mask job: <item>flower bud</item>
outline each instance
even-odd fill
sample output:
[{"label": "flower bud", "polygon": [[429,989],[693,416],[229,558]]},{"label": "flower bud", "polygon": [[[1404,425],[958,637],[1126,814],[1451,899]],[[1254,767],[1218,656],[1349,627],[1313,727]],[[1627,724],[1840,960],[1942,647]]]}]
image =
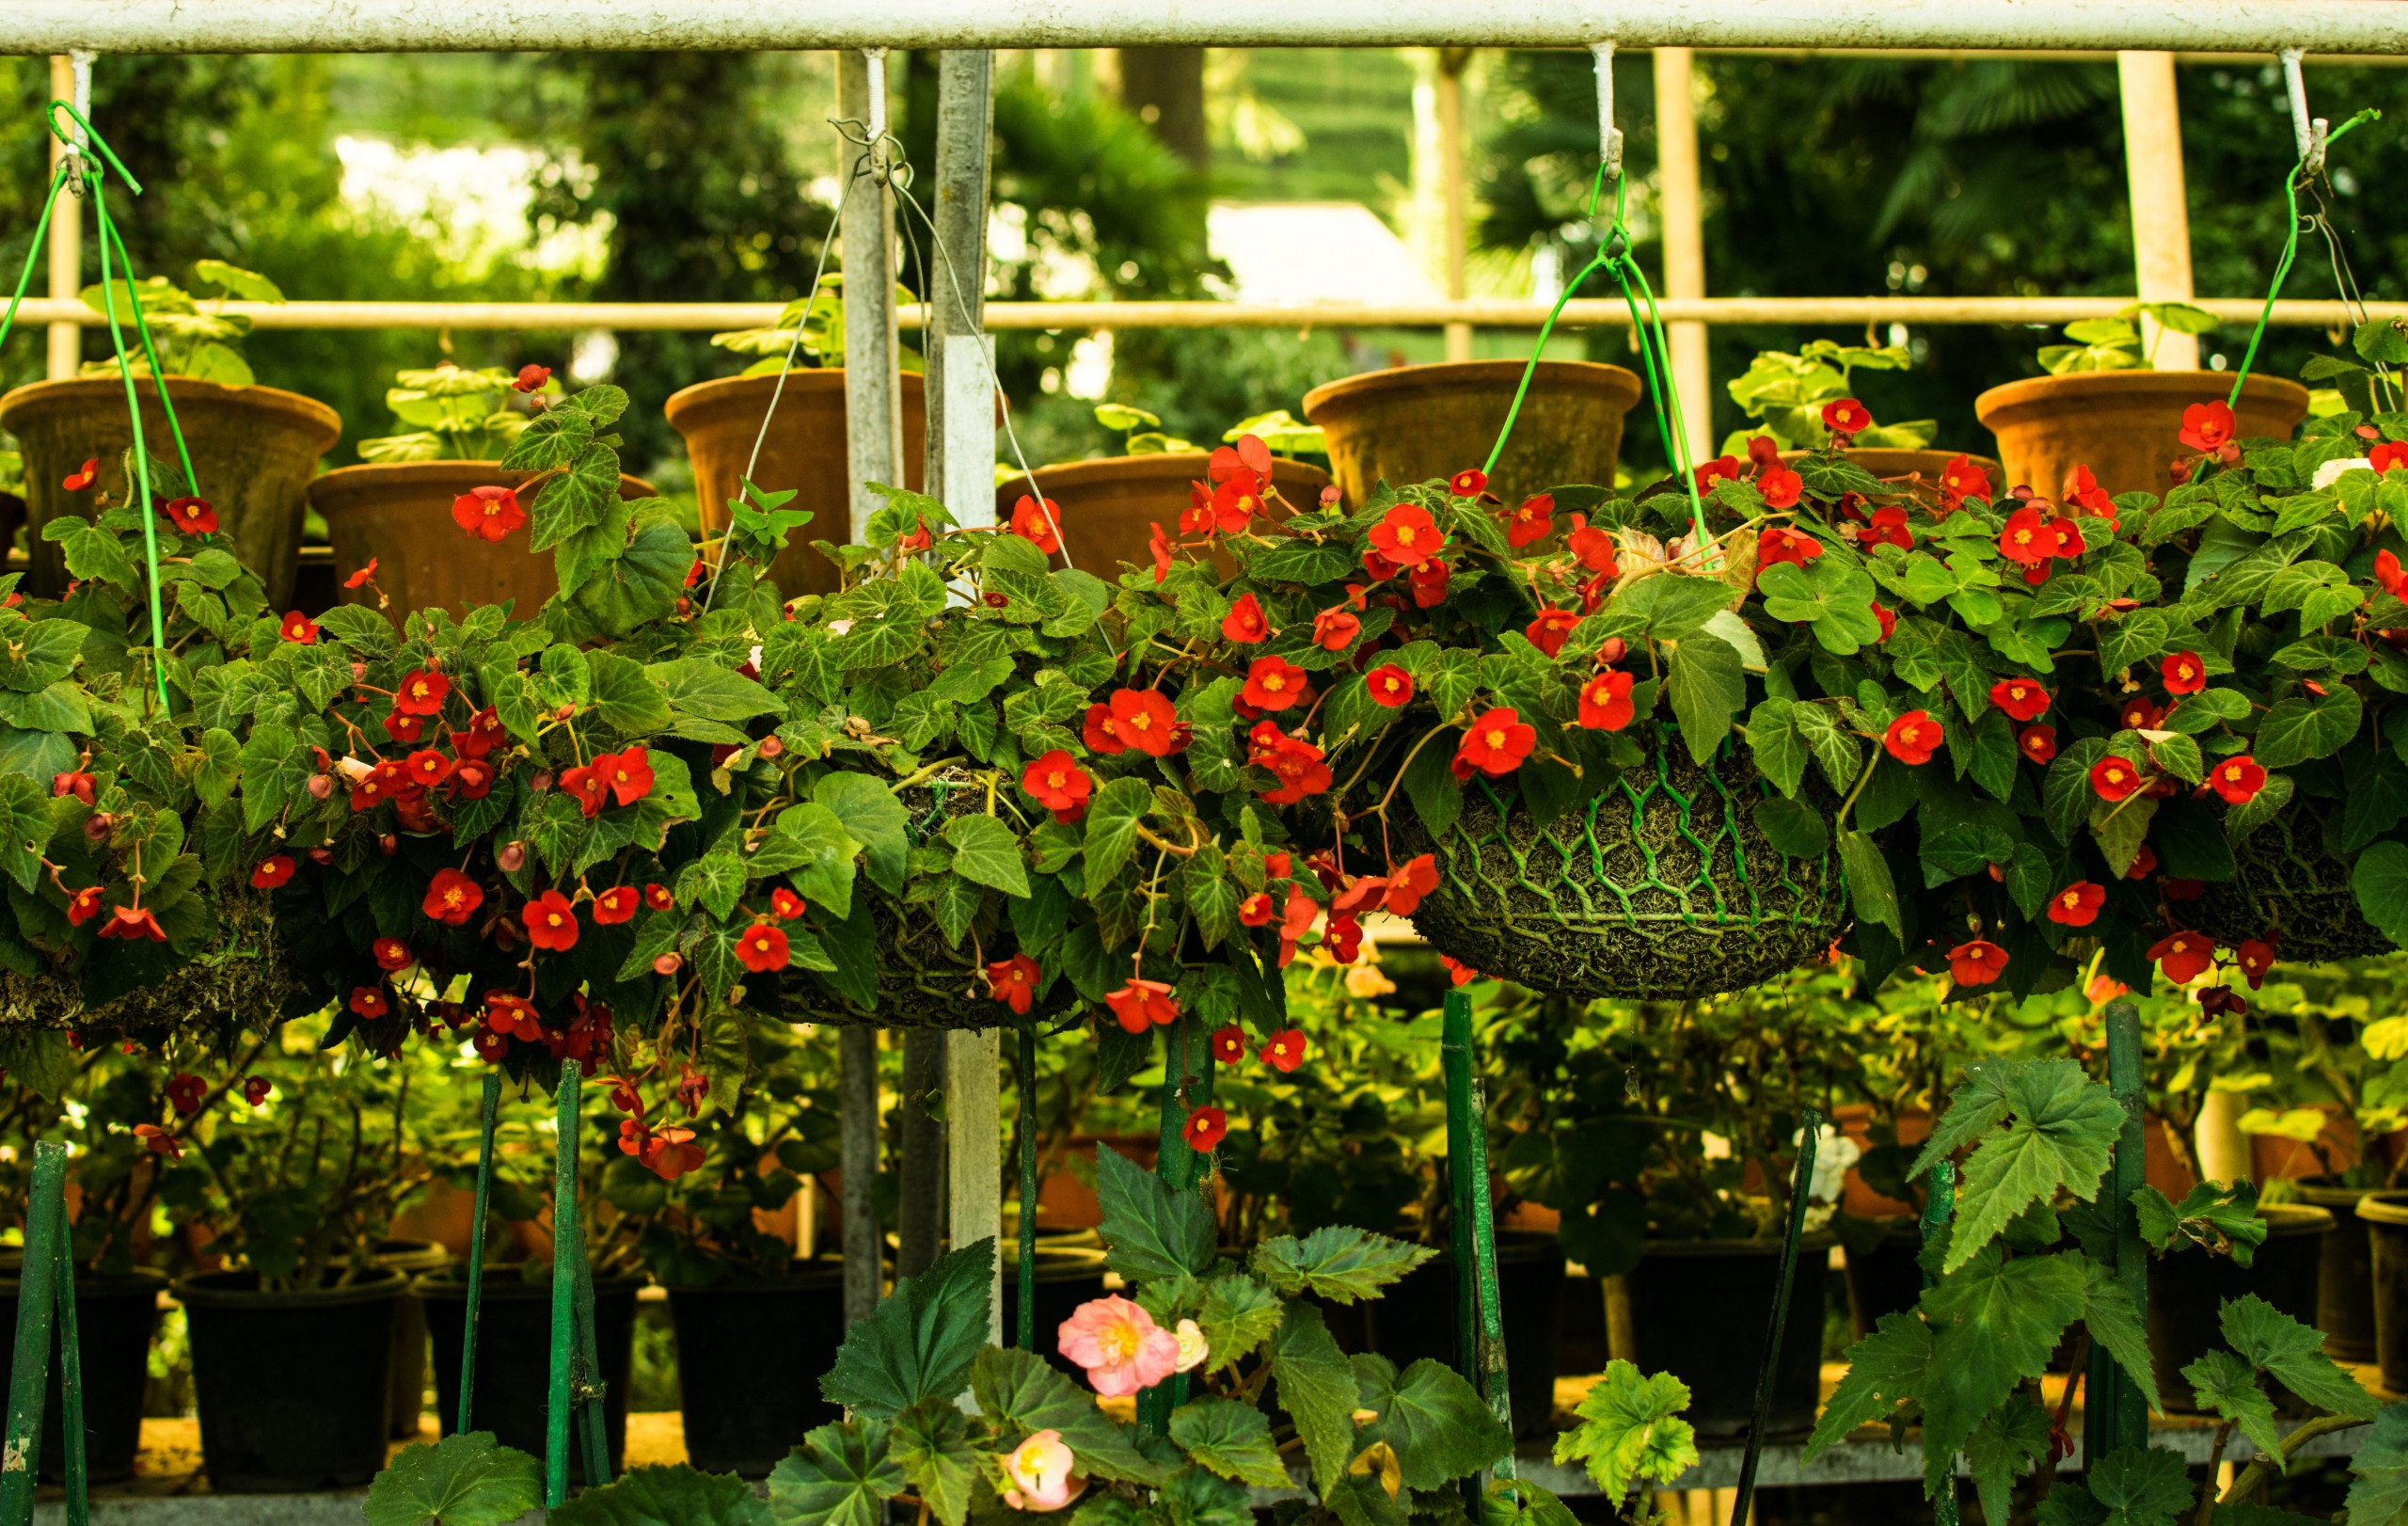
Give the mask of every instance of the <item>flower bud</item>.
[{"label": "flower bud", "polygon": [[84,825],[84,832],[89,841],[97,844],[106,842],[113,829],[115,819],[109,813],[96,812],[87,818]]},{"label": "flower bud", "polygon": [[314,799],[321,801],[328,800],[333,792],[333,781],[328,775],[322,773],[310,776],[306,787]]},{"label": "flower bud", "polygon": [[380,850],[384,856],[392,857],[398,852],[399,843],[398,835],[391,833],[386,833],[379,839]]},{"label": "flower bud", "polygon": [[1619,637],[1608,637],[1602,644],[1598,652],[1599,660],[1605,663],[1611,664],[1620,662],[1627,653],[1627,645],[1624,639]]},{"label": "flower bud", "polygon": [[784,748],[781,739],[773,735],[763,739],[759,744],[757,756],[767,759],[773,759],[782,755]]},{"label": "flower bud", "polygon": [[355,660],[350,664],[353,681],[356,683],[364,682],[367,672],[367,665],[364,661]]},{"label": "flower bud", "polygon": [[674,976],[682,966],[682,957],[678,952],[672,950],[661,954],[655,959],[652,966],[656,974],[663,976]]},{"label": "flower bud", "polygon": [[499,866],[506,872],[516,872],[523,867],[526,858],[526,848],[522,842],[514,841],[502,846],[497,852],[496,857]]},{"label": "flower bud", "polygon": [[308,855],[313,863],[323,866],[331,864],[334,856],[331,850],[325,847],[318,847],[308,850]]}]

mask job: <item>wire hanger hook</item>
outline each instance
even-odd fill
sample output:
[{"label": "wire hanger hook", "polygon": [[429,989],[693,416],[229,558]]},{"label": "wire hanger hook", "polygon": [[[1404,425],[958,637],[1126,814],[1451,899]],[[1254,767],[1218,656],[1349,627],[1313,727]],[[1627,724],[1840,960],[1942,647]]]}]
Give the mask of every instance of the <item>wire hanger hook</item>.
[{"label": "wire hanger hook", "polygon": [[2310,116],[2305,87],[2303,69],[2303,49],[2293,46],[2279,51],[2302,173],[2310,180],[2322,173],[2329,142],[2329,120]]}]

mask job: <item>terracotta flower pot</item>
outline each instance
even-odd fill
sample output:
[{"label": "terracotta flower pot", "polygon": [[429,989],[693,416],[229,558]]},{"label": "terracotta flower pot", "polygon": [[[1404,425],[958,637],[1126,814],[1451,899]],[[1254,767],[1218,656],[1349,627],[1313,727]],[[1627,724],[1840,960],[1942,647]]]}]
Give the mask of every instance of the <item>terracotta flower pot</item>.
[{"label": "terracotta flower pot", "polygon": [[[340,438],[342,421],[333,409],[309,398],[268,387],[237,387],[171,376],[166,383],[198,480],[194,491],[212,504],[235,555],[261,577],[272,607],[282,609],[290,600],[297,564],[307,490],[321,455]],[[69,513],[88,517],[101,495],[117,503],[128,498],[121,460],[134,437],[121,379],[106,376],[40,382],[15,389],[0,399],[0,425],[18,437],[25,467],[31,570],[27,590],[41,596],[57,596],[67,582],[63,558],[55,544],[41,540],[42,527]],[[177,456],[153,380],[136,380],[146,448],[155,460],[173,463]],[[69,492],[61,483],[88,458],[99,460],[97,483],[81,492]]]},{"label": "terracotta flower pot", "polygon": [[[1350,503],[1360,505],[1381,480],[1394,485],[1443,477],[1485,462],[1513,404],[1525,362],[1496,360],[1406,366],[1348,377],[1315,388],[1303,401],[1305,416],[1326,431],[1333,473]],[[1576,483],[1611,487],[1625,416],[1640,396],[1640,378],[1620,366],[1579,361],[1542,361],[1537,365],[1512,435],[1493,474],[1490,490],[1510,504],[1556,485]]]},{"label": "terracotta flower pot", "polygon": [[[453,500],[480,485],[520,486],[535,473],[503,470],[493,461],[430,461],[368,464],[331,470],[309,484],[309,498],[327,521],[337,571],[344,579],[375,559],[375,582],[392,600],[391,612],[397,618],[414,609],[441,607],[457,613],[468,607],[512,599],[515,617],[530,618],[557,589],[553,551],[531,552],[525,528],[494,544],[463,532],[452,517]],[[623,474],[620,496],[628,501],[656,495],[651,484]],[[366,588],[340,592],[343,602],[375,604],[375,592]]]},{"label": "terracotta flower pot", "polygon": [[[1034,472],[1044,497],[1055,503],[1069,564],[1114,582],[1128,564],[1150,565],[1151,525],[1163,524],[1165,533],[1177,537],[1180,513],[1188,506],[1190,483],[1207,480],[1208,452],[1124,456],[1049,466]],[[1311,508],[1331,480],[1327,472],[1306,462],[1275,458],[1271,484],[1297,509]],[[997,488],[997,523],[1007,523],[1016,503],[1029,493],[1026,477],[1016,477]]]},{"label": "terracotta flower pot", "polygon": [[[2026,483],[2045,496],[2055,497],[2071,469],[2087,465],[2100,486],[2111,494],[2144,490],[2165,496],[2175,485],[2169,464],[2187,450],[2178,439],[2182,413],[2189,405],[2227,397],[2231,378],[2217,373],[2131,370],[2027,378],[1990,389],[1975,399],[1976,417],[1996,437],[2005,474],[1999,490]],[[2237,413],[2239,437],[2288,437],[2306,415],[2307,389],[2289,380],[2252,375],[2243,388]]]},{"label": "terracotta flower pot", "polygon": [[[813,521],[793,533],[772,566],[772,576],[786,596],[832,593],[838,585],[838,570],[807,545],[816,538],[842,544],[850,539],[845,371],[839,368],[790,372],[780,393],[775,375],[728,377],[696,384],[672,394],[663,407],[668,423],[683,437],[693,468],[700,519],[707,534],[724,524],[727,501],[737,494],[773,392],[777,397],[775,414],[750,479],[764,491],[798,490],[786,508],[811,511]],[[923,377],[909,372],[900,374],[904,488],[923,489],[926,443],[926,407]]]}]

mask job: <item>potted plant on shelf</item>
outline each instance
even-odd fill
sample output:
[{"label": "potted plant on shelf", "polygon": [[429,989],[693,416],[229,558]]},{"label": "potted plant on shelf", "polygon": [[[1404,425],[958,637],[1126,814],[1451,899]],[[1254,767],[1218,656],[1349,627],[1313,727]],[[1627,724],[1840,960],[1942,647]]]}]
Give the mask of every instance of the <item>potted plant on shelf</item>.
[{"label": "potted plant on shelf", "polygon": [[[308,485],[321,456],[341,436],[341,421],[331,408],[302,395],[257,385],[237,346],[252,319],[224,310],[228,299],[282,303],[282,293],[265,278],[215,260],[196,262],[196,283],[219,289],[214,299],[197,300],[161,277],[114,288],[118,323],[132,326],[136,302],[157,342],[157,375],[144,357],[132,366],[133,390],[140,401],[143,436],[153,457],[173,458],[157,389],[164,385],[183,430],[192,481],[179,494],[198,497],[221,526],[232,553],[260,576],[273,604],[283,606],[293,588]],[[74,575],[43,530],[62,516],[90,517],[93,490],[122,502],[132,489],[119,469],[134,437],[126,378],[114,359],[87,363],[78,378],[30,383],[0,396],[0,425],[16,437],[22,453],[33,562],[27,591],[55,597]],[[111,317],[101,287],[83,292],[85,306]],[[95,464],[94,483],[78,483],[87,463]]]},{"label": "potted plant on shelf", "polygon": [[[737,374],[689,386],[667,399],[664,416],[684,440],[692,465],[699,510],[706,535],[725,527],[728,504],[737,501],[747,481],[766,491],[796,495],[796,507],[824,525],[848,523],[849,501],[846,473],[829,467],[847,458],[846,331],[841,273],[826,273],[813,292],[789,302],[770,326],[713,334],[712,344],[755,359]],[[925,380],[918,357],[906,347],[895,380],[899,395],[899,452],[905,487],[917,492],[924,485],[927,420]],[[799,540],[784,547],[773,564],[772,579],[788,596],[834,592],[840,580],[837,566],[819,551]],[[914,301],[910,291],[897,287],[897,302]]]},{"label": "potted plant on shelf", "polygon": [[1133,405],[1107,403],[1094,409],[1099,423],[1127,436],[1122,455],[1048,465],[1025,475],[998,467],[997,522],[1036,523],[1054,529],[1066,563],[1114,579],[1123,566],[1147,563],[1152,527],[1205,512],[1205,500],[1220,506],[1250,495],[1269,513],[1277,501],[1312,503],[1331,480],[1327,472],[1292,455],[1326,450],[1321,429],[1297,424],[1283,413],[1249,418],[1226,433],[1222,446],[1209,452],[1162,432],[1159,417]]},{"label": "potted plant on shelf", "polygon": [[[1793,465],[1797,455],[1827,446],[1832,432],[1822,417],[1827,405],[1855,396],[1854,376],[1857,370],[1903,371],[1912,363],[1906,346],[1846,345],[1820,340],[1807,342],[1798,353],[1759,351],[1746,373],[1725,384],[1730,396],[1756,423],[1724,437],[1722,454],[1746,455],[1750,439],[1760,435],[1774,439]],[[1970,486],[1973,474],[1995,483],[2000,464],[1988,458],[1930,448],[1937,425],[1928,420],[1867,426],[1852,433],[1847,458],[1883,481],[1913,479],[1938,491],[1988,495]]]},{"label": "potted plant on shelf", "polygon": [[[1504,429],[1525,378],[1525,363],[1512,360],[1480,360],[1392,367],[1323,384],[1303,399],[1303,417],[1326,434],[1332,473],[1347,502],[1366,504],[1382,483],[1397,485],[1442,477],[1484,459]],[[1531,369],[1513,436],[1492,468],[1499,491],[1516,501],[1562,483],[1613,487],[1624,418],[1642,393],[1639,376],[1624,367],[1587,361],[1539,360]]]},{"label": "potted plant on shelf", "polygon": [[218,1109],[196,1124],[144,1134],[143,1146],[172,1161],[164,1191],[208,1236],[201,1253],[224,1269],[188,1273],[175,1287],[188,1320],[205,1467],[214,1488],[230,1493],[358,1486],[382,1467],[387,1444],[394,1319],[408,1279],[377,1260],[378,1244],[396,1209],[424,1180],[405,1127],[409,1076],[328,1052],[313,1032],[319,1049],[307,1059],[288,1056],[282,1082],[257,1103],[224,1095],[247,1086],[247,1076],[231,1070],[211,1090]]},{"label": "potted plant on shelf", "polygon": [[2242,438],[2287,439],[2307,413],[2307,389],[2286,379],[2252,375],[2235,398],[2228,375],[2212,371],[2155,371],[2152,352],[2144,350],[2138,322],[2146,318],[2159,333],[2209,334],[2218,326],[2212,314],[2186,303],[2132,303],[2114,317],[2081,321],[2066,327],[2068,343],[2042,347],[2037,359],[2046,374],[1992,387],[1975,399],[1976,417],[1996,437],[2004,471],[2001,488],[2027,483],[2045,493],[2065,482],[2075,467],[2086,467],[2109,495],[2144,491],[2165,495],[2177,485],[2170,465],[2180,453],[2166,425],[2192,407],[2227,401],[2236,416],[2235,434]]},{"label": "potted plant on shelf", "polygon": [[[457,615],[475,606],[499,603],[530,615],[557,590],[548,527],[538,526],[526,540],[491,532],[524,514],[517,501],[538,471],[499,463],[538,409],[560,399],[562,390],[547,367],[463,369],[447,361],[432,369],[400,372],[387,404],[409,432],[358,442],[363,464],[328,470],[309,483],[309,501],[326,520],[336,568],[345,577],[341,599],[408,612],[437,607]],[[653,498],[652,485],[621,473],[617,492],[630,501]],[[599,470],[597,464],[570,461],[551,469]],[[374,568],[372,587],[349,576],[363,568]]]}]

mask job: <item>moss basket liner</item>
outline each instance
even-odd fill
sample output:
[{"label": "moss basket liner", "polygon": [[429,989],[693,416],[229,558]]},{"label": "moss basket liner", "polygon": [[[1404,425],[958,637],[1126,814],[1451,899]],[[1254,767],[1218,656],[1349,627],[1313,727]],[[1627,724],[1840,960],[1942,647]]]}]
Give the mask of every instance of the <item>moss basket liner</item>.
[{"label": "moss basket liner", "polygon": [[246,888],[224,892],[202,889],[215,899],[220,933],[201,956],[122,994],[88,1003],[81,980],[59,977],[30,978],[0,969],[0,1028],[71,1029],[83,1034],[147,1033],[277,1020],[283,1015],[288,999],[302,992],[303,980],[276,928],[267,895]]},{"label": "moss basket liner", "polygon": [[[985,975],[986,964],[1013,957],[1020,949],[1007,912],[977,918],[957,947],[949,945],[931,908],[904,902],[863,880],[856,881],[855,895],[869,897],[878,956],[876,1009],[869,1011],[815,978],[789,978],[784,982],[784,1013],[793,1022],[970,1030],[1011,1026],[1054,1017],[1069,1009],[1079,998],[1068,979],[1057,976],[1024,1018],[991,994]],[[946,771],[926,785],[906,789],[901,796],[909,813],[908,834],[914,849],[935,839],[952,818],[984,811],[988,788],[986,776],[965,769]],[[999,771],[996,787],[999,794],[1014,787]]]},{"label": "moss basket liner", "polygon": [[[1754,822],[1752,807],[1772,793],[1751,759],[1726,742],[1704,768],[1696,764],[1674,734],[1665,734],[1642,765],[1619,772],[1599,794],[1542,827],[1511,788],[1481,778],[1466,788],[1463,816],[1434,845],[1441,882],[1415,914],[1416,926],[1434,947],[1476,970],[1545,992],[1585,998],[1683,999],[1735,992],[1823,956],[1846,923],[1846,895],[1834,851],[1801,861],[1781,855]],[[1426,836],[1403,852],[1430,847]]]},{"label": "moss basket liner", "polygon": [[2232,880],[2210,882],[2196,904],[2199,930],[2227,946],[2279,932],[2278,954],[2285,961],[2336,960],[2389,953],[2397,946],[2364,917],[2351,884],[2353,859],[2341,856],[2327,847],[2328,804],[2310,799],[2277,813],[2235,846],[2236,872]]}]

